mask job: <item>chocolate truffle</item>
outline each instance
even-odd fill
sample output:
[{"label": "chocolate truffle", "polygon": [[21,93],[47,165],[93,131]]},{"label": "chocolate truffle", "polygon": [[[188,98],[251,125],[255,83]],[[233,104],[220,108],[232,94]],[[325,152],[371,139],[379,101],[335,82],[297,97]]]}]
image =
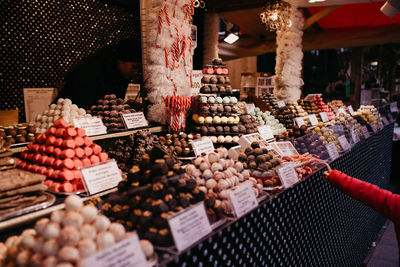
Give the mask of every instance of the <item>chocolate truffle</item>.
[{"label": "chocolate truffle", "polygon": [[212,78],[211,76],[210,83],[215,84],[219,81],[218,80],[217,77],[213,76]]}]

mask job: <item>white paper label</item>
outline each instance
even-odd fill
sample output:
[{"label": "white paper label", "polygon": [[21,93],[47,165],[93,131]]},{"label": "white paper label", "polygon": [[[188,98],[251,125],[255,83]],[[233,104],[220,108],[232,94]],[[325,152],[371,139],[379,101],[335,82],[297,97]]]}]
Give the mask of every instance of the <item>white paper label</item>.
[{"label": "white paper label", "polygon": [[397,102],[391,102],[390,107],[390,111],[393,112],[399,112],[397,104]]},{"label": "white paper label", "polygon": [[131,236],[121,241],[110,247],[103,250],[83,260],[83,266],[88,267],[96,266],[97,267],[107,267],[111,266],[115,267],[138,266],[148,266],[147,260],[141,248],[138,236],[134,231]]},{"label": "white paper label", "polygon": [[343,109],[345,108],[339,108],[337,113],[340,114],[341,113],[346,114],[345,110]]},{"label": "white paper label", "polygon": [[329,119],[326,112],[320,112],[320,115],[322,122],[326,122],[330,120]]},{"label": "white paper label", "polygon": [[201,80],[203,76],[202,71],[203,70],[193,70],[192,73],[192,96],[195,96],[199,94],[201,86]]},{"label": "white paper label", "polygon": [[384,127],[383,123],[380,121],[378,121],[378,125],[380,129],[383,129]]},{"label": "white paper label", "polygon": [[168,217],[168,221],[174,241],[179,252],[187,248],[208,234],[212,231],[212,229],[207,216],[204,205],[204,202],[202,201],[184,210],[169,218]]},{"label": "white paper label", "polygon": [[86,133],[87,137],[88,136],[102,135],[107,133],[107,129],[104,125],[101,119],[96,117],[95,117],[90,118],[74,119],[73,120],[75,127],[84,129]]},{"label": "white paper label", "polygon": [[330,157],[332,161],[338,158],[339,157],[339,153],[338,152],[335,144],[333,143],[329,143],[325,145],[325,146]]},{"label": "white paper label", "polygon": [[282,101],[278,101],[277,104],[278,108],[284,107],[287,105]]},{"label": "white paper label", "polygon": [[389,113],[388,116],[389,121],[392,122],[394,121],[394,119],[392,115],[392,114]]},{"label": "white paper label", "polygon": [[90,167],[85,168],[81,169],[83,179],[82,180],[87,192],[91,195],[110,189],[116,187],[122,178],[120,171],[115,160],[110,160],[108,162]]},{"label": "white paper label", "polygon": [[247,182],[229,191],[229,198],[234,212],[237,218],[241,217],[258,206],[258,202],[254,193],[252,186],[252,184],[248,182]]},{"label": "white paper label", "polygon": [[308,116],[311,124],[312,126],[316,126],[318,125],[318,121],[316,116],[314,115],[316,114],[312,114]]},{"label": "white paper label", "polygon": [[281,167],[276,168],[276,170],[283,186],[286,188],[288,188],[295,184],[299,181],[298,176],[294,168],[292,163],[285,163],[280,166]]},{"label": "white paper label", "polygon": [[148,126],[148,123],[143,113],[144,112],[138,112],[134,113],[122,114],[122,117],[125,125],[127,129],[134,129]]},{"label": "white paper label", "polygon": [[354,129],[351,129],[351,136],[353,140],[354,143],[358,143],[360,140],[360,139],[357,133]]},{"label": "white paper label", "polygon": [[384,116],[382,116],[382,119],[385,126],[389,124],[389,123],[388,119]]},{"label": "white paper label", "polygon": [[350,105],[349,104],[348,109],[351,115],[353,115],[354,111],[352,106]]},{"label": "white paper label", "polygon": [[301,117],[296,117],[295,120],[296,124],[300,127],[305,124],[303,118]]},{"label": "white paper label", "polygon": [[248,103],[247,102],[246,107],[247,114],[251,114],[249,113],[254,112],[255,106],[255,104],[253,103]]},{"label": "white paper label", "polygon": [[57,95],[57,88],[23,88],[26,121],[29,122],[34,121],[37,115],[40,114],[48,108],[48,106],[54,99]]},{"label": "white paper label", "polygon": [[271,127],[268,125],[263,125],[261,126],[257,126],[259,134],[261,135],[264,140],[269,140],[274,138],[273,134],[272,133]]},{"label": "white paper label", "polygon": [[343,150],[347,150],[350,149],[350,145],[347,139],[343,134],[342,136],[340,136],[338,137],[338,141],[340,144]]},{"label": "white paper label", "polygon": [[124,101],[131,100],[135,100],[135,97],[137,102],[141,103],[141,97],[137,97],[137,96],[140,91],[141,84],[137,84],[129,83],[127,88],[125,96]]},{"label": "white paper label", "polygon": [[370,125],[374,133],[376,133],[378,130],[375,124],[376,123],[371,122],[373,123],[370,123]]},{"label": "white paper label", "polygon": [[361,130],[363,134],[366,139],[370,137],[370,135],[366,126],[363,126],[361,129]]},{"label": "white paper label", "polygon": [[194,152],[195,155],[197,156],[202,155],[202,153],[208,154],[209,153],[213,152],[215,148],[210,138],[206,137],[202,137],[204,138],[192,140],[192,145]]}]

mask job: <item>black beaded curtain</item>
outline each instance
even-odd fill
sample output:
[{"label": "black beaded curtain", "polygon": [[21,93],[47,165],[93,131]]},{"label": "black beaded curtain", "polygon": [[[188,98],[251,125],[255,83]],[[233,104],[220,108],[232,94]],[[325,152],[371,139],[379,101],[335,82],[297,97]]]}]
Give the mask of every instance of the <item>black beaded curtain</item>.
[{"label": "black beaded curtain", "polygon": [[108,44],[114,44],[123,39],[130,37],[140,38],[140,19],[139,0],[136,8],[127,8],[102,1],[93,0],[0,0],[0,38],[1,42],[0,51],[0,109],[19,109],[19,121],[25,121],[25,115],[23,99],[23,88],[36,88],[59,87],[66,73],[75,64],[98,49]]}]

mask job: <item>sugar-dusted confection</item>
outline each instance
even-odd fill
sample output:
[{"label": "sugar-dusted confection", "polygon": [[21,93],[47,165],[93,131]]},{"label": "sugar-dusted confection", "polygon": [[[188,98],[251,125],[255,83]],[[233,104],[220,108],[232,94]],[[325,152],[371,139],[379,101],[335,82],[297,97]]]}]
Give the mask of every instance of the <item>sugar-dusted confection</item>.
[{"label": "sugar-dusted confection", "polygon": [[80,234],[76,227],[72,226],[66,226],[61,230],[60,235],[59,242],[60,240],[60,245],[65,246],[76,246],[80,239]]},{"label": "sugar-dusted confection", "polygon": [[68,261],[75,262],[79,260],[79,253],[78,249],[72,246],[64,246],[59,250],[57,255],[60,260],[63,261]]},{"label": "sugar-dusted confection", "polygon": [[115,244],[115,239],[113,234],[109,232],[105,231],[98,234],[96,239],[96,243],[98,247],[98,248],[103,249],[107,248]]},{"label": "sugar-dusted confection", "polygon": [[94,224],[96,228],[97,228],[99,232],[102,232],[107,230],[111,223],[109,219],[106,216],[102,215],[97,215],[97,216],[94,220]]},{"label": "sugar-dusted confection", "polygon": [[83,239],[81,239],[78,244],[78,250],[81,257],[85,258],[90,256],[96,253],[96,244],[94,240],[85,238]]}]

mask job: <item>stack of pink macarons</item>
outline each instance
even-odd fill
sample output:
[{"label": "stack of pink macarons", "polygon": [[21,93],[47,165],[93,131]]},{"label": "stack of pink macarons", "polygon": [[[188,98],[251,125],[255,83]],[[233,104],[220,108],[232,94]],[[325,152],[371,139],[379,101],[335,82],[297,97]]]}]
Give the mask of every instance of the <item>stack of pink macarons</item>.
[{"label": "stack of pink macarons", "polygon": [[73,192],[83,190],[83,185],[81,179],[81,175],[80,168],[85,167],[108,160],[108,156],[99,145],[93,143],[92,139],[85,134],[85,130],[80,128],[68,127],[67,123],[61,118],[54,122],[54,125],[47,130],[44,134],[37,135],[34,141],[30,142],[27,146],[28,150],[21,153],[21,160],[17,166],[21,168],[35,173],[39,173],[48,177],[44,183],[48,186],[50,190],[58,192]]}]

